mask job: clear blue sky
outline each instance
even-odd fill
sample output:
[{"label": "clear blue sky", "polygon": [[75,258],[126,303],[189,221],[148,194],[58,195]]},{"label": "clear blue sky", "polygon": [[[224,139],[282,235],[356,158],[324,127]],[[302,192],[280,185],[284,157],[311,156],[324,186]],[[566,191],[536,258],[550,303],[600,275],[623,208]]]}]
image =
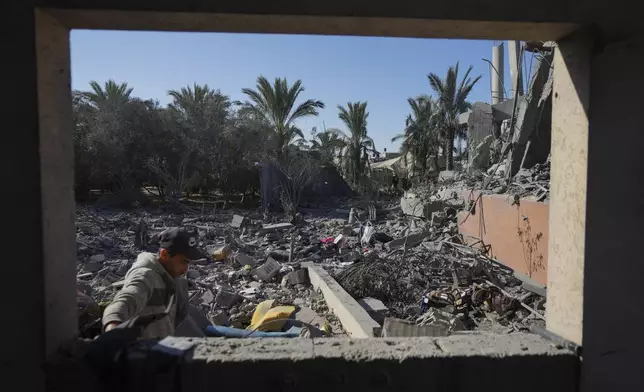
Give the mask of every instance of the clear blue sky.
[{"label": "clear blue sky", "polygon": [[[490,101],[489,67],[481,58],[491,59],[493,41],[479,41],[289,35],[91,31],[76,30],[71,32],[72,89],[86,90],[90,81],[96,80],[102,83],[110,78],[120,82],[126,82],[134,89],[133,94],[144,99],[157,99],[164,105],[170,101],[166,90],[177,89],[195,82],[219,89],[234,100],[243,100],[242,88],[255,86],[256,79],[260,74],[269,78],[286,77],[291,83],[300,78],[306,90],[301,97],[322,100],[326,105],[317,118],[311,118],[298,123],[308,138],[312,126],[321,131],[324,127],[345,129],[337,116],[337,105],[359,100],[368,101],[368,132],[374,139],[378,150],[398,151],[398,144],[391,144],[391,137],[403,131],[405,119],[409,111],[406,99],[421,94],[432,94],[426,75],[431,72],[444,76],[449,66],[460,60],[461,69],[474,65],[473,75],[483,75],[471,94],[471,101]],[[510,88],[506,53],[506,90]]]}]

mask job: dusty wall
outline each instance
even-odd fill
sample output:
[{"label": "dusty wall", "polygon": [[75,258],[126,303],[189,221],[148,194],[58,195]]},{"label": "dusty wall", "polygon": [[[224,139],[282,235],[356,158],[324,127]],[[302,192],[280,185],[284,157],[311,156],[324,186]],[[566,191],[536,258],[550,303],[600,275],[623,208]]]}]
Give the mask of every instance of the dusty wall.
[{"label": "dusty wall", "polygon": [[640,330],[644,322],[644,262],[642,254],[642,239],[644,235],[644,183],[642,179],[644,172],[644,127],[642,123],[641,95],[644,90],[644,78],[639,70],[644,60],[644,37],[635,37],[629,40],[598,47],[592,58],[590,80],[587,195],[586,214],[585,262],[583,273],[583,324],[584,370],[582,376],[582,391],[641,390],[644,383],[642,356],[644,345]]},{"label": "dusty wall", "polygon": [[[458,217],[459,225],[459,230],[469,242],[475,242],[481,239],[485,245],[489,245],[489,255],[515,270],[545,285],[547,281],[548,237],[548,227],[549,207],[546,203],[523,200],[513,206],[513,197],[506,195],[483,195],[477,202],[473,214],[469,215],[466,211],[460,212]],[[476,200],[476,194],[470,198]]]}]

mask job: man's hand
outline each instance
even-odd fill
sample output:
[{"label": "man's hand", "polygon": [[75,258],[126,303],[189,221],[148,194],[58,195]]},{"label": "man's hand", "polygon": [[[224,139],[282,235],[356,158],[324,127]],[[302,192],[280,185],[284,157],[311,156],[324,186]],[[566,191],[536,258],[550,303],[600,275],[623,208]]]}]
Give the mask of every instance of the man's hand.
[{"label": "man's hand", "polygon": [[106,333],[107,332],[113,329],[119,325],[119,323],[117,322],[110,322],[112,323],[108,323],[104,329]]}]

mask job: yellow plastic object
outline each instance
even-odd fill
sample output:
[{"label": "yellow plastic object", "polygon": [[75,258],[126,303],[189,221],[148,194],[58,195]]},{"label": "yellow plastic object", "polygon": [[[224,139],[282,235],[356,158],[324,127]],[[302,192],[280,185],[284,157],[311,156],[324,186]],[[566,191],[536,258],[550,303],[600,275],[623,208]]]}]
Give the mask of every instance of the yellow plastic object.
[{"label": "yellow plastic object", "polygon": [[214,250],[214,256],[215,260],[223,260],[227,258],[231,253],[232,252],[231,248],[227,245]]},{"label": "yellow plastic object", "polygon": [[267,300],[259,303],[254,312],[250,325],[246,330],[253,330],[271,332],[281,331],[286,320],[292,315],[295,310],[295,306],[279,306],[272,308],[275,300]]}]

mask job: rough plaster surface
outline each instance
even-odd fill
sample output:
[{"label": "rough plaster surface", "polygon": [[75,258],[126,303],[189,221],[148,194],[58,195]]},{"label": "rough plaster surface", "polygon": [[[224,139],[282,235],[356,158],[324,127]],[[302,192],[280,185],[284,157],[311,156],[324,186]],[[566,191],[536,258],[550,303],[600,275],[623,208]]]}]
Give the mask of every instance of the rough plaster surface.
[{"label": "rough plaster surface", "polygon": [[191,361],[226,362],[242,360],[256,361],[289,359],[296,360],[319,358],[342,358],[352,361],[375,360],[403,360],[411,358],[484,356],[497,358],[540,355],[549,356],[571,356],[572,352],[556,347],[550,342],[536,335],[519,333],[504,335],[493,334],[465,335],[436,338],[423,337],[411,338],[384,338],[362,339],[330,338],[308,339],[287,339],[283,338],[267,339],[225,339],[219,338],[189,339],[197,343]]},{"label": "rough plaster surface", "polygon": [[[577,382],[578,359],[570,353],[553,347],[539,337],[523,335],[498,335],[436,338],[320,339],[313,341],[304,339],[232,342],[223,340],[213,341],[198,346],[191,361],[185,366],[182,375],[184,390],[205,390],[205,386],[220,386],[233,385],[240,390],[248,390],[255,387],[276,390],[336,391],[381,390],[464,391],[468,390],[499,391],[515,391],[519,382],[523,391],[574,391]],[[535,377],[536,370],[548,377]]]},{"label": "rough plaster surface", "polygon": [[75,307],[69,305],[76,302],[75,269],[76,253],[74,183],[74,162],[72,136],[72,123],[69,30],[52,17],[42,12],[36,12],[36,34],[37,64],[41,170],[41,193],[43,229],[43,262],[45,278],[45,301],[46,347],[47,353],[53,353],[62,342],[75,336],[77,327],[77,313]]},{"label": "rough plaster surface", "polygon": [[[146,5],[144,9],[131,2],[123,2],[121,7],[110,4],[111,11],[81,11],[57,10],[53,11],[58,18],[69,26],[86,29],[157,30],[182,31],[205,31],[224,32],[345,35],[440,38],[472,38],[503,39],[509,37],[526,40],[554,40],[575,31],[578,26],[573,23],[552,23],[545,21],[541,23],[519,22],[499,19],[495,22],[483,21],[478,18],[462,19],[452,17],[448,19],[433,18],[429,14],[424,16],[419,12],[418,3],[413,3],[413,12],[385,16],[372,12],[363,13],[337,8],[328,13],[321,13],[310,7],[306,12],[296,12],[299,2],[288,4],[281,13],[277,4],[273,4],[264,12],[258,12],[258,8],[264,8],[262,4],[251,5],[245,2],[243,8],[232,12],[224,12],[223,7],[211,8],[210,13],[196,14],[194,7],[179,10],[162,6],[156,2],[157,11],[165,8],[166,12],[122,12],[126,10],[150,11]],[[375,4],[369,2],[369,7],[361,6],[360,10],[372,10]]]},{"label": "rough plaster surface", "polygon": [[380,325],[370,317],[366,310],[333,279],[323,268],[310,263],[304,263],[303,266],[308,268],[310,281],[314,288],[321,291],[328,306],[338,318],[349,336],[357,338],[367,338],[377,336],[380,330]]},{"label": "rough plaster surface", "polygon": [[546,312],[547,328],[551,331],[578,344],[582,343],[584,267],[584,255],[586,231],[586,203],[589,125],[588,118],[590,86],[590,41],[577,38],[559,43],[555,53],[554,65],[551,166],[550,210],[549,223],[550,228],[549,243],[547,306]]}]

